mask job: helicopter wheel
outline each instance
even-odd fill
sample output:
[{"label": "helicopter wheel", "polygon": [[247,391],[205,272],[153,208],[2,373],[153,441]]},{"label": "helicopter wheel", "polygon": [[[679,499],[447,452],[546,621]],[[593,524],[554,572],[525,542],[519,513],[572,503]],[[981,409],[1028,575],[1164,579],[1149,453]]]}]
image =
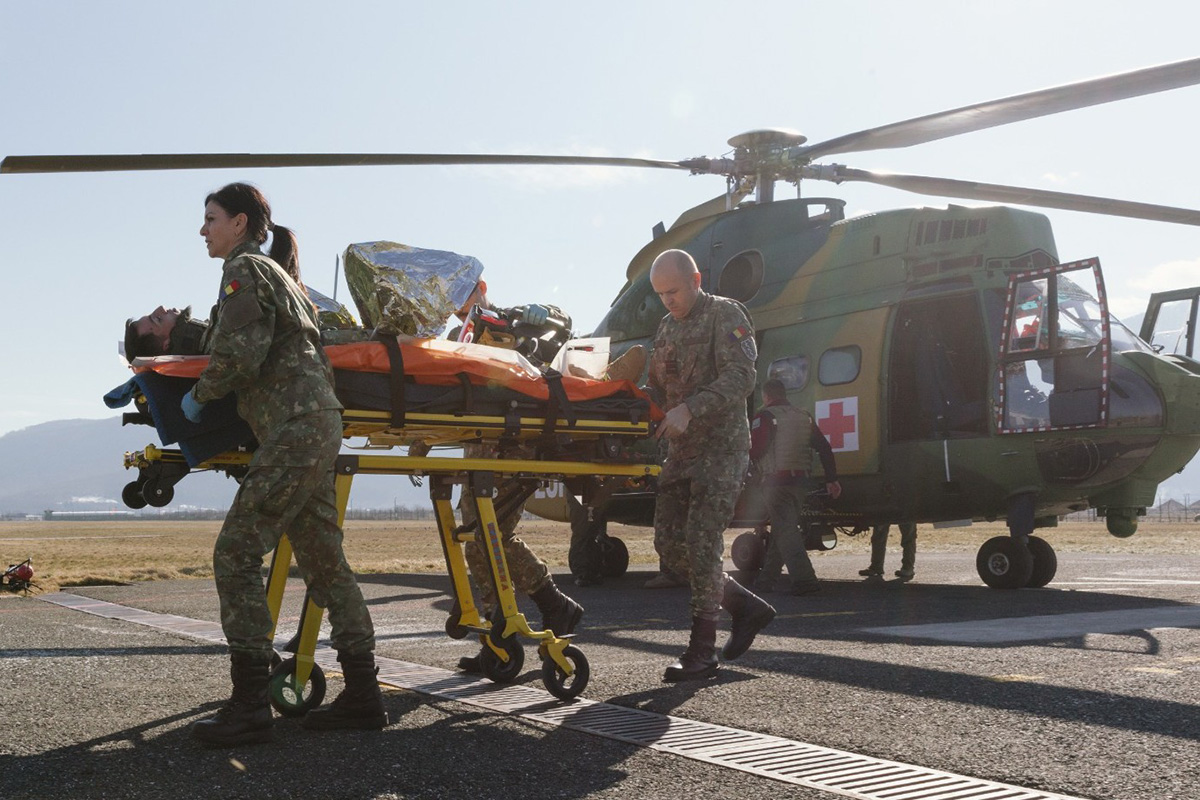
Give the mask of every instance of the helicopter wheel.
[{"label": "helicopter wheel", "polygon": [[1056,554],[1052,546],[1045,540],[1036,536],[1029,536],[1028,541],[1028,548],[1032,558],[1033,564],[1032,574],[1027,585],[1030,588],[1041,588],[1049,584],[1054,578],[1057,568],[1057,561]]},{"label": "helicopter wheel", "polygon": [[292,657],[285,660],[272,670],[268,687],[271,705],[283,716],[294,717],[302,717],[310,710],[319,706],[323,700],[326,692],[326,679],[320,666],[314,663],[308,680],[303,687],[296,687],[295,675],[297,663],[296,658]]},{"label": "helicopter wheel", "polygon": [[992,588],[1001,589],[1017,589],[1028,585],[1034,568],[1034,561],[1029,549],[1012,536],[997,536],[988,540],[981,546],[977,556],[976,563],[978,574],[985,584]]},{"label": "helicopter wheel", "polygon": [[738,569],[745,571],[753,571],[761,568],[765,553],[765,547],[763,539],[757,531],[748,531],[736,537],[731,546],[731,558]]},{"label": "helicopter wheel", "polygon": [[624,575],[627,570],[629,562],[629,554],[627,546],[621,538],[605,536],[600,543],[600,547],[602,563],[602,573],[604,577],[616,578]]}]

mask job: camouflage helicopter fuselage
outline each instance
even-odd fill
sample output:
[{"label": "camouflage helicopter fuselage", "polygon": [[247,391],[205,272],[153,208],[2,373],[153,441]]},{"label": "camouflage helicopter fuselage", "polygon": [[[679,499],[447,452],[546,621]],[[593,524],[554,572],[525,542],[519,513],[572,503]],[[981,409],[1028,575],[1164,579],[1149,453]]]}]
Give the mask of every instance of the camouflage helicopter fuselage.
[{"label": "camouflage helicopter fuselage", "polygon": [[[834,449],[845,494],[824,519],[837,525],[994,519],[1009,516],[1015,496],[1031,497],[1037,526],[1052,525],[1058,515],[1092,507],[1106,513],[1112,533],[1129,536],[1162,481],[1185,466],[1200,446],[1200,364],[1183,357],[1158,355],[1103,312],[1103,284],[1098,263],[1085,261],[1062,274],[1051,228],[1045,215],[1002,206],[901,209],[844,220],[841,200],[807,198],[725,209],[717,200],[692,210],[638,253],[629,267],[627,282],[593,335],[611,337],[616,354],[636,343],[649,344],[664,310],[648,282],[652,258],[667,248],[685,249],[697,260],[705,290],[742,300],[751,312],[759,342],[759,382],[775,376],[785,381],[791,402],[814,411]],[[646,523],[646,508],[630,501],[626,514],[616,501],[610,519]],[[1045,322],[1042,338],[1019,338],[1016,324]]]}]

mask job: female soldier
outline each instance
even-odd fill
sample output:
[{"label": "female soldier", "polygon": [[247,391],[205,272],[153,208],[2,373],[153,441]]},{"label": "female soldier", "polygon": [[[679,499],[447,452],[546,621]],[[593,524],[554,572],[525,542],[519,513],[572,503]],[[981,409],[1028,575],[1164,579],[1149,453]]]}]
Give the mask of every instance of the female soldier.
[{"label": "female soldier", "polygon": [[[320,345],[314,308],[293,276],[299,272],[293,232],[272,224],[269,204],[257,187],[235,182],[206,197],[202,234],[211,257],[224,259],[222,280],[209,343],[210,362],[181,404],[187,418],[198,422],[205,403],[236,391],[238,412],[250,426],[259,443],[224,522],[214,550],[214,569],[223,629],[231,651],[233,695],[214,717],[195,723],[192,733],[208,745],[227,745],[266,741],[272,738],[272,716],[268,699],[272,623],[261,574],[263,558],[287,533],[313,599],[329,611],[333,643],[345,675],[345,689],[330,707],[312,710],[304,719],[305,727],[381,729],[388,723],[376,677],[373,627],[359,587],[345,559],[335,503],[334,466],[341,440],[340,404],[333,391],[332,370]],[[269,230],[274,233],[269,259],[259,250]]]}]

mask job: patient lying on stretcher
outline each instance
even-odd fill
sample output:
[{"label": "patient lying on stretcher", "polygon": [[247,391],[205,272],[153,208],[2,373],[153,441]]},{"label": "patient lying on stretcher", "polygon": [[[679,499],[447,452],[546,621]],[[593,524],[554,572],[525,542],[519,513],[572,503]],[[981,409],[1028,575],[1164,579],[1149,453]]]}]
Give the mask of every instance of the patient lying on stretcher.
[{"label": "patient lying on stretcher", "polygon": [[[204,355],[208,353],[210,325],[208,321],[195,319],[190,306],[182,310],[160,306],[149,313],[136,319],[127,319],[124,342],[124,355],[129,362],[136,358],[166,355]],[[612,380],[629,380],[637,382],[645,366],[645,349],[638,345],[610,363],[601,375],[591,376],[568,365],[565,373],[580,377],[594,377]],[[338,327],[323,315],[319,314],[321,342],[326,346],[364,342],[374,338],[373,332],[360,327]],[[401,334],[399,339],[412,339]]]}]

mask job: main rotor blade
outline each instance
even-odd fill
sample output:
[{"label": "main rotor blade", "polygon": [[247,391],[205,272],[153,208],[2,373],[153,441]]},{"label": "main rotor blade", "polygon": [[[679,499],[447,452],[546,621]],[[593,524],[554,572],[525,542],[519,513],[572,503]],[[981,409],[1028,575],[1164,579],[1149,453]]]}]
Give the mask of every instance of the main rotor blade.
[{"label": "main rotor blade", "polygon": [[296,167],[405,165],[542,165],[597,166],[688,169],[676,162],[614,157],[548,155],[453,154],[163,154],[7,156],[0,164],[0,173],[39,173],[194,169],[234,169]]},{"label": "main rotor blade", "polygon": [[869,182],[920,194],[1069,210],[1182,224],[1200,226],[1200,211],[1196,210],[1114,199],[1011,186],[923,176],[878,172],[847,168],[837,164],[830,167],[806,167],[803,176],[836,182],[851,181]]},{"label": "main rotor blade", "polygon": [[800,146],[789,150],[793,156],[811,160],[832,154],[907,147],[952,136],[1062,112],[1192,85],[1200,83],[1200,58],[1197,58],[1088,80],[980,103],[857,132],[807,146]]}]

